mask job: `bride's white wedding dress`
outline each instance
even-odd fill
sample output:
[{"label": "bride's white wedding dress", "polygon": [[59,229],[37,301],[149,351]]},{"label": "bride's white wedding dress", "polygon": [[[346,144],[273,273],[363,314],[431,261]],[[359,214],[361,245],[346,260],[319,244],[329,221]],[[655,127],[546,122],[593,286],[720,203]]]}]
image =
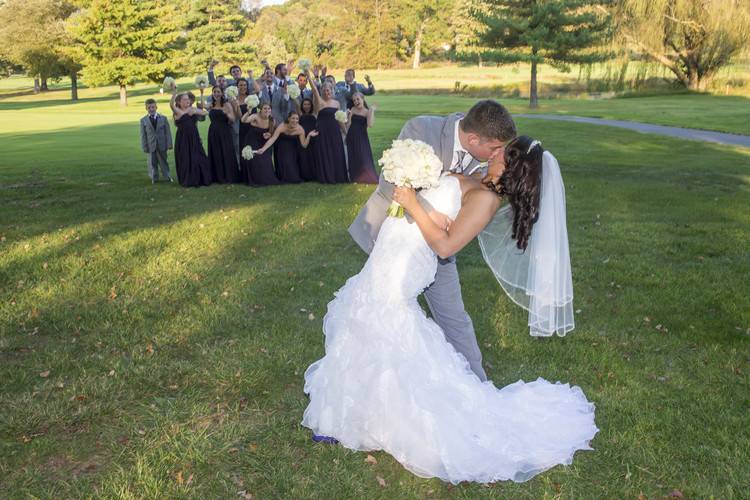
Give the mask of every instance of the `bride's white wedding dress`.
[{"label": "bride's white wedding dress", "polygon": [[[481,382],[470,369],[466,359],[447,342],[440,327],[426,316],[416,298],[433,281],[437,264],[436,254],[426,243],[416,224],[390,217],[384,222],[375,246],[362,271],[348,280],[329,304],[324,321],[325,356],[310,366],[305,374],[305,391],[311,397],[302,422],[316,434],[335,437],[343,446],[355,450],[383,450],[391,454],[409,470],[420,477],[436,477],[455,483],[462,481],[491,482],[501,480],[524,481],[556,465],[571,463],[575,450],[586,450],[598,430],[594,422],[594,405],[588,402],[580,388],[541,379],[528,383],[519,381],[498,390],[491,382]],[[421,193],[438,210],[455,219],[461,204],[460,182],[454,176],[444,176],[439,187]]]}]

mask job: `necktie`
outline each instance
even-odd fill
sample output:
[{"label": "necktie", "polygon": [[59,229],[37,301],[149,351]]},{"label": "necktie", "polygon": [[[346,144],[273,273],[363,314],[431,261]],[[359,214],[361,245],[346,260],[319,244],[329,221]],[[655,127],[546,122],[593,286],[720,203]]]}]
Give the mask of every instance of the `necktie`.
[{"label": "necktie", "polygon": [[155,130],[157,126],[157,122],[156,117],[155,115],[149,115],[150,121],[154,130]]},{"label": "necktie", "polygon": [[272,88],[272,86],[270,85],[267,86],[268,90],[269,98],[272,98],[273,93]]},{"label": "necktie", "polygon": [[457,158],[454,164],[450,170],[454,172],[459,172],[460,174],[463,170],[463,165],[467,152],[459,150],[456,153]]}]

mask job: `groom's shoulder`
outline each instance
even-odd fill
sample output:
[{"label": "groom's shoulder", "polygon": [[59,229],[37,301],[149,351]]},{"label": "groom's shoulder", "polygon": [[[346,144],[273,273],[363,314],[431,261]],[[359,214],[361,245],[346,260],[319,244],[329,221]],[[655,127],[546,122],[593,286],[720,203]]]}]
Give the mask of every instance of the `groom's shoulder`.
[{"label": "groom's shoulder", "polygon": [[414,117],[407,121],[402,128],[399,138],[409,138],[416,134],[421,134],[427,131],[434,131],[436,132],[442,130],[446,123],[462,116],[460,113],[456,113],[447,116],[429,115],[422,115]]}]

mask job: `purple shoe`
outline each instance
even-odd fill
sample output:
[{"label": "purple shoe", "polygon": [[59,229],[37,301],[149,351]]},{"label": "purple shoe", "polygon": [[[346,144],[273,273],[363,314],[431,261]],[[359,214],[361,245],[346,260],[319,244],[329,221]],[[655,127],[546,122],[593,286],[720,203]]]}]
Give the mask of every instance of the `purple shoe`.
[{"label": "purple shoe", "polygon": [[312,440],[317,443],[336,444],[340,442],[333,437],[321,435],[317,435],[313,433],[312,436]]}]

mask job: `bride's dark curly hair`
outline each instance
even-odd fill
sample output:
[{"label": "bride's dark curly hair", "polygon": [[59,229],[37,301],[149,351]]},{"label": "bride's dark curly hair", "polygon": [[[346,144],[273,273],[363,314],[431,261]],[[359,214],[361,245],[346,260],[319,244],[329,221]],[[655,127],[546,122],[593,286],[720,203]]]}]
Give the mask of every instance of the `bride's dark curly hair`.
[{"label": "bride's dark curly hair", "polygon": [[489,182],[488,186],[499,195],[508,199],[513,211],[513,231],[512,236],[516,241],[518,249],[526,250],[534,223],[538,220],[541,185],[541,179],[544,150],[538,142],[530,149],[533,139],[528,136],[518,136],[506,145],[505,152],[505,170],[496,184]]}]

